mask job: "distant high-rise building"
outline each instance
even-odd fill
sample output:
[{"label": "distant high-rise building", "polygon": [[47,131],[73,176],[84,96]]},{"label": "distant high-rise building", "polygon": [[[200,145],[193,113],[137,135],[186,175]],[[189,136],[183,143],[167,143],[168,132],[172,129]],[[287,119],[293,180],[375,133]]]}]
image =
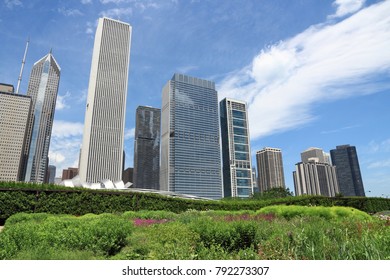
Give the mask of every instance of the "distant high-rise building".
[{"label": "distant high-rise building", "polygon": [[162,114],[161,118],[162,126],[161,153],[160,184],[160,189],[185,194],[214,199],[220,199],[222,195],[221,164],[217,90],[216,92],[214,82],[179,74],[175,74],[163,89],[162,98]]},{"label": "distant high-rise building", "polygon": [[[125,169],[123,173],[122,180],[125,183],[123,184],[129,183],[133,183],[133,180],[134,168],[130,167],[126,169]],[[134,187],[133,185],[132,187]]]},{"label": "distant high-rise building", "polygon": [[139,106],[136,111],[136,124],[134,140],[134,188],[159,189],[159,179],[160,157],[160,135],[161,109],[143,106]]},{"label": "distant high-rise building", "polygon": [[63,169],[62,174],[62,180],[70,180],[77,176],[78,174],[78,168],[74,168],[70,167],[66,169]]},{"label": "distant high-rise building", "polygon": [[25,148],[25,140],[30,116],[31,100],[29,96],[13,94],[13,85],[0,84],[0,181],[18,181],[23,180],[22,176],[23,166],[23,156]]},{"label": "distant high-rise building", "polygon": [[312,147],[301,153],[301,159],[303,163],[306,163],[313,159],[317,158],[319,163],[325,163],[330,164],[329,155],[322,150],[323,149]]},{"label": "distant high-rise building", "polygon": [[339,187],[336,172],[336,167],[331,165],[326,161],[326,157],[322,149],[316,148],[312,148],[301,153],[302,162],[296,163],[296,169],[293,173],[295,193],[296,196],[303,195],[320,195],[332,197],[339,193]]},{"label": "distant high-rise building", "polygon": [[365,196],[365,194],[358,158],[356,148],[355,146],[345,145],[341,145],[330,151],[332,162],[336,167],[337,172],[337,176],[340,189],[340,193],[346,196]]},{"label": "distant high-rise building", "polygon": [[225,98],[220,103],[221,136],[222,144],[223,173],[224,197],[237,197],[248,198],[253,194],[252,167],[251,161],[250,138],[249,131],[247,107],[245,102]]},{"label": "distant high-rise building", "polygon": [[130,55],[131,25],[116,20],[105,18],[100,18],[98,22],[93,51],[89,84],[84,127],[83,139],[79,167],[79,174],[81,182],[96,183],[102,180],[108,179],[115,182],[122,179],[123,166],[124,134],[125,116],[129,65]]},{"label": "distant high-rise building", "polygon": [[26,160],[24,181],[29,182],[43,183],[45,179],[48,165],[48,156],[56,102],[60,78],[60,68],[51,52],[45,56],[34,64],[31,73],[28,86],[27,95],[31,97],[32,103],[31,112],[31,116],[27,132],[25,156]]},{"label": "distant high-rise building", "polygon": [[47,176],[47,178],[46,183],[53,184],[55,183],[56,167],[57,166],[52,165],[48,165]]},{"label": "distant high-rise building", "polygon": [[285,187],[284,171],[283,166],[282,154],[281,149],[273,148],[266,147],[256,153],[257,166],[258,174],[258,185],[261,193],[276,187]]},{"label": "distant high-rise building", "polygon": [[253,187],[254,193],[256,193],[260,192],[258,185],[258,183],[256,169],[255,167],[252,167],[252,177]]}]

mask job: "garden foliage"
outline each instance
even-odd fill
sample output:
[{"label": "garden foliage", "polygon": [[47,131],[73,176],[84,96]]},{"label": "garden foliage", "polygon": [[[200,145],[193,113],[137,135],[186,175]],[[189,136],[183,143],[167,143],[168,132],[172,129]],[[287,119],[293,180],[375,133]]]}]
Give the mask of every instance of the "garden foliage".
[{"label": "garden foliage", "polygon": [[122,214],[89,214],[77,217],[76,216],[41,213],[33,214],[22,213],[16,214],[7,219],[4,229],[0,234],[0,259],[98,259],[163,260],[168,259],[193,260],[216,259],[332,259],[355,260],[390,259],[390,225],[388,221],[349,207],[293,206],[278,205],[255,210],[230,211],[222,210],[197,211],[192,209],[181,213],[175,213],[167,211],[129,211]]}]

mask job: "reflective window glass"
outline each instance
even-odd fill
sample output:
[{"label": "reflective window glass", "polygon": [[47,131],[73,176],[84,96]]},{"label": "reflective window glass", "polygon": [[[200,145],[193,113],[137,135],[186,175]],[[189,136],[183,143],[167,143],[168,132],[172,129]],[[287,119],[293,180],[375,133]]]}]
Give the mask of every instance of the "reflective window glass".
[{"label": "reflective window glass", "polygon": [[245,112],[234,110],[232,110],[233,116],[235,118],[245,119]]},{"label": "reflective window glass", "polygon": [[241,135],[246,136],[247,134],[246,129],[238,127],[233,127],[234,134],[239,135]]}]

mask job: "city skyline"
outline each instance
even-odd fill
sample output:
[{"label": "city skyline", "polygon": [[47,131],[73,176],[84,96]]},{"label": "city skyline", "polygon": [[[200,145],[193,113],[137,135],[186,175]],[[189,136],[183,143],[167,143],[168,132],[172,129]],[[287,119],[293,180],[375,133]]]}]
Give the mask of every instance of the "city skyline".
[{"label": "city skyline", "polygon": [[242,3],[203,1],[87,1],[43,4],[38,1],[0,1],[0,32],[4,41],[0,55],[0,82],[16,85],[26,41],[30,36],[30,44],[20,94],[26,94],[28,78],[33,62],[39,59],[43,53],[53,47],[54,56],[61,62],[62,74],[49,156],[51,164],[57,166],[57,175],[65,168],[77,166],[83,130],[87,88],[92,54],[94,32],[98,18],[105,15],[130,23],[134,29],[128,96],[132,101],[126,109],[125,167],[133,166],[133,133],[135,125],[135,109],[139,104],[161,108],[161,88],[174,72],[178,72],[215,81],[220,100],[228,97],[248,102],[253,160],[257,151],[266,146],[282,148],[287,188],[293,189],[292,172],[302,150],[314,146],[327,150],[347,143],[357,147],[366,194],[370,196],[389,195],[390,173],[390,132],[382,127],[390,121],[390,114],[387,109],[389,83],[390,55],[386,48],[390,44],[389,1],[356,1],[354,5],[347,5],[347,1],[298,1],[263,3],[248,0]]}]

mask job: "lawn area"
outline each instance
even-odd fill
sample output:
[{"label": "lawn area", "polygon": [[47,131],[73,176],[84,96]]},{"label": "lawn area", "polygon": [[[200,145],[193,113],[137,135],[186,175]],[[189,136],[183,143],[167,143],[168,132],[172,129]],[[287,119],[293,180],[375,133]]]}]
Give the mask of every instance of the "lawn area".
[{"label": "lawn area", "polygon": [[70,259],[163,260],[167,259],[188,260],[236,260],[262,259],[273,260],[303,260],[307,259],[316,260],[326,259],[343,260],[390,260],[390,221],[369,215],[354,208],[342,207],[328,207],[288,206],[280,205],[265,207],[257,211],[199,211],[191,210],[178,214],[166,211],[131,211],[120,214],[89,214],[80,216],[58,215],[43,213],[31,214],[19,213],[8,218],[0,235],[0,259]]}]

